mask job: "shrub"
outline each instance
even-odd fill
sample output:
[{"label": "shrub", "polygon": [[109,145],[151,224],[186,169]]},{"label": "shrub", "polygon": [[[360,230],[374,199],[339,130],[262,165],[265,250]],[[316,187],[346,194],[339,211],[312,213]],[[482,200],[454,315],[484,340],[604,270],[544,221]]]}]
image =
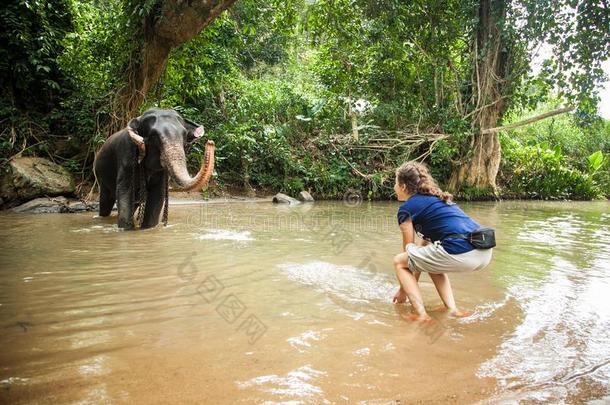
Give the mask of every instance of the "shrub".
[{"label": "shrub", "polygon": [[582,171],[571,167],[566,163],[566,159],[558,146],[550,150],[548,144],[523,145],[518,141],[502,136],[503,161],[502,161],[499,180],[504,188],[503,195],[510,197],[517,197],[551,199],[593,199],[601,197],[603,193],[599,185],[595,180],[595,173]]}]

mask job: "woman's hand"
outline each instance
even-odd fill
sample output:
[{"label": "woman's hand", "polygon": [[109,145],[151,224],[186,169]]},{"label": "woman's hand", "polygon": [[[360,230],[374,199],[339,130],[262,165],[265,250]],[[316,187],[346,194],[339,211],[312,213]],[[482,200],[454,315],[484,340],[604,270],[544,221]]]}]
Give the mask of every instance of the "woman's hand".
[{"label": "woman's hand", "polygon": [[393,299],[393,303],[398,304],[405,303],[407,298],[407,295],[405,291],[404,291],[401,286],[395,295],[394,295]]}]

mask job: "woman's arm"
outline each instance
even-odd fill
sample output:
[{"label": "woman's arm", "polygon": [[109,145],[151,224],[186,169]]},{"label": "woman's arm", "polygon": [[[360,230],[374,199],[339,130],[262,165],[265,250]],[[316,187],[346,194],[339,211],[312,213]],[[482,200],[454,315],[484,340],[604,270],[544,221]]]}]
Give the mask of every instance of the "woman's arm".
[{"label": "woman's arm", "polygon": [[406,250],[405,249],[406,245],[410,243],[414,243],[415,239],[414,237],[415,235],[413,225],[411,220],[407,220],[405,221],[399,225],[402,235],[402,251],[405,252]]}]

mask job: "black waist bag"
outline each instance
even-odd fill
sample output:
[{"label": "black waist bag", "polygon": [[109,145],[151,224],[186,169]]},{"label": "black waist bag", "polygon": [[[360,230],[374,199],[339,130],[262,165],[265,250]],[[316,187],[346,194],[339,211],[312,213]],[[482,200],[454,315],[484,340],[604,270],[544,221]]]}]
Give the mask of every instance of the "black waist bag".
[{"label": "black waist bag", "polygon": [[466,239],[477,249],[488,249],[492,248],[496,246],[495,236],[495,232],[493,228],[481,228],[468,234],[453,234],[447,236],[449,237]]}]

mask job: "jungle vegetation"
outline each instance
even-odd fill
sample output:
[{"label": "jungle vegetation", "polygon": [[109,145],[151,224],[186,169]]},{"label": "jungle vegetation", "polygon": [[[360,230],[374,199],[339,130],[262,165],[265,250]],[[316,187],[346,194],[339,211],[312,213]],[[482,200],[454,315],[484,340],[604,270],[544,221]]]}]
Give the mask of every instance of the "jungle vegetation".
[{"label": "jungle vegetation", "polygon": [[[495,198],[592,199],[610,195],[610,123],[597,115],[599,84],[605,79],[601,64],[610,57],[610,6],[606,0],[413,0],[285,0],[196,1],[162,0],[8,0],[0,12],[2,28],[0,50],[0,165],[19,155],[47,156],[69,168],[84,184],[90,184],[93,156],[105,138],[148,107],[174,108],[186,117],[205,126],[206,136],[217,143],[217,175],[212,191],[239,188],[249,192],[310,190],[317,198],[339,198],[350,188],[372,198],[390,198],[395,167],[408,158],[428,162],[441,185],[463,198]],[[200,160],[203,144],[192,151],[193,159]],[[533,62],[540,60],[539,72],[532,74]],[[549,55],[545,58],[536,57],[543,50]]]}]

